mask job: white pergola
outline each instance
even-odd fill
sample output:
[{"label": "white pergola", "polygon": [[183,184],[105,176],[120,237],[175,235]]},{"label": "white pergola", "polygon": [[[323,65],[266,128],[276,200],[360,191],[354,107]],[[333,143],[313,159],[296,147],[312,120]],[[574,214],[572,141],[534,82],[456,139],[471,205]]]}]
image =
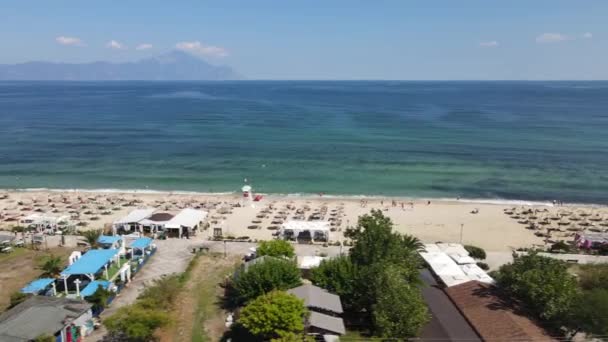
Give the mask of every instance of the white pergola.
[{"label": "white pergola", "polygon": [[316,233],[320,233],[324,235],[326,240],[329,241],[330,226],[330,222],[326,221],[312,221],[292,220],[284,222],[279,232],[281,237],[285,237],[287,231],[288,233],[297,238],[301,232],[309,231],[311,235],[312,240],[314,241],[314,237]]}]

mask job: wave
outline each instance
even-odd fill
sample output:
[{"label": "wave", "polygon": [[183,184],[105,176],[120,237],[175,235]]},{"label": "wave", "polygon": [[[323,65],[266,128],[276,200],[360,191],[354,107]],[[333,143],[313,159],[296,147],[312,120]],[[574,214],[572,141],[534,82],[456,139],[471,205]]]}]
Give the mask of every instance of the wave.
[{"label": "wave", "polygon": [[188,99],[211,100],[221,100],[226,98],[216,96],[206,93],[199,91],[178,91],[172,92],[167,93],[157,94],[146,96],[147,98],[160,99]]},{"label": "wave", "polygon": [[[460,198],[438,197],[425,197],[372,195],[366,195],[362,194],[356,195],[337,194],[299,193],[267,193],[254,191],[254,194],[265,196],[271,199],[282,199],[286,198],[303,199],[324,199],[343,200],[347,201],[352,200],[384,200],[413,201],[427,201],[448,202],[472,204],[484,204],[514,206],[543,206],[554,207],[553,203],[546,201],[537,201],[517,200],[497,198]],[[48,192],[89,193],[120,194],[155,194],[178,195],[205,196],[230,196],[239,195],[240,191],[222,192],[212,192],[173,190],[135,189],[117,189],[111,188],[89,189],[71,189],[49,188],[19,188],[11,189],[7,188],[0,191],[25,192]],[[604,207],[605,205],[593,203],[563,203],[566,205],[580,207]]]}]

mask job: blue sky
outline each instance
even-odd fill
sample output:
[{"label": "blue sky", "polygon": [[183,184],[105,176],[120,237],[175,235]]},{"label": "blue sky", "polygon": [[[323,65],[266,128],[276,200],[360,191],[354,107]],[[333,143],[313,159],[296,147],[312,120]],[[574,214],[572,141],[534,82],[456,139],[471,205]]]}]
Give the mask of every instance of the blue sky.
[{"label": "blue sky", "polygon": [[250,79],[576,79],[608,79],[608,0],[491,0],[358,1],[326,0],[261,0],[103,1],[61,0],[45,1],[1,0],[0,5],[0,63],[14,63],[35,60],[70,62],[106,61],[128,61],[159,54],[177,47],[198,55],[213,63],[230,65]]}]

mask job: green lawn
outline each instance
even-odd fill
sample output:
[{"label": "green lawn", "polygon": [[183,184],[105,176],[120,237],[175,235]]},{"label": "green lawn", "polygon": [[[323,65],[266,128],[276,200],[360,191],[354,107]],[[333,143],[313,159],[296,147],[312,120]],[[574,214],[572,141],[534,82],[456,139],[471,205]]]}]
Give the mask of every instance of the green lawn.
[{"label": "green lawn", "polygon": [[120,266],[116,263],[111,264],[111,265],[108,269],[108,276],[110,276],[106,279],[105,277],[105,273],[102,277],[103,279],[107,280],[111,279],[117,274],[119,270],[128,260],[125,258],[121,257],[120,262]]}]

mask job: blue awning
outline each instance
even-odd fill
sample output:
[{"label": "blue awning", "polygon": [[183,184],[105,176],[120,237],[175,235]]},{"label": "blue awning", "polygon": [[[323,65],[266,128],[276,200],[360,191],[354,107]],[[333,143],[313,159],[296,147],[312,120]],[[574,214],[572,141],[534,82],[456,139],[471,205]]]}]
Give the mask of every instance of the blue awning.
[{"label": "blue awning", "polygon": [[42,279],[37,279],[29,283],[28,285],[21,289],[22,294],[23,293],[31,293],[35,294],[40,292],[44,290],[56,280],[53,278],[40,278]]},{"label": "blue awning", "polygon": [[73,264],[67,267],[61,274],[63,276],[83,274],[95,274],[104,267],[104,265],[111,261],[112,259],[119,251],[118,249],[96,249],[94,250],[90,250],[84,254]]},{"label": "blue awning", "polygon": [[119,236],[106,236],[102,235],[98,238],[97,242],[101,244],[112,244],[116,242],[121,240],[121,237]]},{"label": "blue awning", "polygon": [[85,287],[85,288],[80,291],[80,293],[83,298],[86,297],[93,295],[97,290],[100,285],[104,289],[108,289],[109,285],[110,287],[110,282],[108,281],[96,280],[91,282]]},{"label": "blue awning", "polygon": [[153,240],[151,238],[145,237],[141,237],[143,238],[139,238],[133,241],[130,245],[131,248],[135,248],[142,249],[147,247],[151,244]]}]

